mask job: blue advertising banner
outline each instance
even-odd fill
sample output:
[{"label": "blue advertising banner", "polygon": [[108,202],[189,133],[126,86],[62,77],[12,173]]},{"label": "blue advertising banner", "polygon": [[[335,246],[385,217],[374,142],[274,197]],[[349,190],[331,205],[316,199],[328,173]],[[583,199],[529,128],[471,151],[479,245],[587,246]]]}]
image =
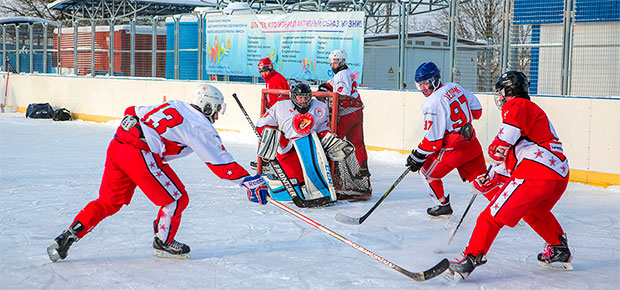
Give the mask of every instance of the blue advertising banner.
[{"label": "blue advertising banner", "polygon": [[269,56],[274,64],[274,68],[287,78],[302,79],[327,80],[334,76],[328,61],[329,53],[335,49],[342,49],[348,54],[347,65],[361,77],[364,53],[363,40],[364,12],[299,12],[287,14],[212,16],[206,17],[205,30],[207,57],[206,74],[244,76],[260,76],[257,70],[258,60]]}]

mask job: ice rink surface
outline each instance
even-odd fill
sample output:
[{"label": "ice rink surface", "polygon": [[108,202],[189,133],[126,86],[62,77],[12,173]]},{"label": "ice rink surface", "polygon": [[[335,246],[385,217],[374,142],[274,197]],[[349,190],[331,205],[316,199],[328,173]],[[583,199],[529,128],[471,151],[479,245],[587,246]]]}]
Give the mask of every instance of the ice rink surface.
[{"label": "ice rink surface", "polygon": [[[22,114],[0,114],[0,242],[5,247],[0,252],[0,289],[447,289],[620,289],[620,187],[603,188],[572,183],[553,211],[567,233],[575,270],[571,272],[547,270],[537,266],[536,257],[545,244],[527,225],[502,229],[488,255],[488,263],[476,269],[468,279],[456,285],[451,285],[441,277],[425,282],[416,282],[272,205],[261,206],[248,201],[244,190],[227,181],[218,179],[194,154],[170,163],[189,191],[190,203],[184,214],[177,240],[190,244],[192,257],[188,260],[171,260],[155,258],[152,252],[152,223],[158,209],[138,189],[131,203],[115,215],[104,220],[89,234],[73,245],[66,260],[52,264],[45,249],[69,224],[80,209],[97,196],[107,146],[116,129],[117,122],[102,124],[81,121],[61,122],[27,119]],[[448,239],[471,197],[469,184],[462,183],[454,172],[443,180],[455,212],[453,219],[437,221],[426,216],[425,209],[433,204],[417,174],[409,174],[367,220],[360,226],[342,224],[333,219],[337,212],[359,218],[376,202],[403,171],[406,156],[395,152],[371,152],[369,162],[374,193],[372,200],[365,202],[340,202],[324,208],[294,209],[334,231],[388,260],[410,271],[421,271],[433,265],[444,257],[457,258],[466,245],[478,214],[488,203],[483,197],[477,199],[451,244],[447,245]],[[255,158],[256,138],[249,132],[221,132],[224,144],[241,165],[249,169],[248,163]]]}]

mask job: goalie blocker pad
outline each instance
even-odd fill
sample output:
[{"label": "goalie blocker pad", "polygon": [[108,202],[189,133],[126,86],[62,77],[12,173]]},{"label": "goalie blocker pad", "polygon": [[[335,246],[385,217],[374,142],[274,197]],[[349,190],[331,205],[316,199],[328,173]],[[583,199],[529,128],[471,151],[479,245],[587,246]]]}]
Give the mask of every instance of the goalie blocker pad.
[{"label": "goalie blocker pad", "polygon": [[258,148],[257,155],[262,158],[268,160],[272,160],[276,159],[277,151],[279,145],[279,141],[281,137],[281,131],[271,128],[267,127],[263,131],[261,137],[260,143]]}]

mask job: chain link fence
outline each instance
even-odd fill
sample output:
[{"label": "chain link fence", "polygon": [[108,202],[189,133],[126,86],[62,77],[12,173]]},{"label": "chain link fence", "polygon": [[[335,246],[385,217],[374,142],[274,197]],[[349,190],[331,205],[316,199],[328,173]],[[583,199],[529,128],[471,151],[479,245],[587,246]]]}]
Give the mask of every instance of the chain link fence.
[{"label": "chain link fence", "polygon": [[[543,94],[604,97],[618,96],[620,89],[620,37],[620,6],[617,1],[555,0],[539,0],[523,1],[504,1],[499,22],[501,38],[471,39],[459,34],[406,39],[403,44],[408,51],[405,62],[406,81],[415,71],[416,62],[422,58],[443,64],[442,78],[446,81],[455,81],[474,92],[491,92],[496,79],[504,70],[520,70],[530,77],[530,94]],[[238,76],[206,75],[205,64],[209,59],[208,44],[204,43],[204,20],[209,14],[188,14],[173,16],[129,19],[64,21],[60,22],[2,23],[2,70],[7,71],[11,67],[18,73],[50,73],[63,75],[145,77],[188,80],[207,79],[229,81],[258,82],[260,78]],[[384,62],[386,57],[394,58],[400,44],[395,43],[382,47],[366,41],[365,66],[364,76],[379,78],[381,73],[365,73]],[[383,85],[395,82],[374,80],[364,78],[361,85],[382,88],[399,88]],[[394,76],[390,79],[389,72],[398,73],[398,67],[386,69],[387,80],[396,80]],[[424,50],[431,51],[426,57]],[[451,53],[451,42],[455,47]],[[465,25],[457,21],[456,25]],[[409,89],[415,87],[410,83]]]}]

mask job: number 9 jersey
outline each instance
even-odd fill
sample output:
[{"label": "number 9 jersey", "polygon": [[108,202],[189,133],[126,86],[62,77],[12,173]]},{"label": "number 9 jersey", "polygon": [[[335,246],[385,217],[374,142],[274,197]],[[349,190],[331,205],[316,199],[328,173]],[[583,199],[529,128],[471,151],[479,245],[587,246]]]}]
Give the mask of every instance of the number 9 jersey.
[{"label": "number 9 jersey", "polygon": [[424,154],[430,154],[442,148],[456,146],[459,144],[452,144],[450,136],[458,134],[462,127],[476,119],[480,119],[482,112],[482,107],[476,96],[456,83],[447,83],[433,92],[422,104],[422,112],[424,116],[424,129],[425,133],[424,138],[418,147],[422,150]]}]

